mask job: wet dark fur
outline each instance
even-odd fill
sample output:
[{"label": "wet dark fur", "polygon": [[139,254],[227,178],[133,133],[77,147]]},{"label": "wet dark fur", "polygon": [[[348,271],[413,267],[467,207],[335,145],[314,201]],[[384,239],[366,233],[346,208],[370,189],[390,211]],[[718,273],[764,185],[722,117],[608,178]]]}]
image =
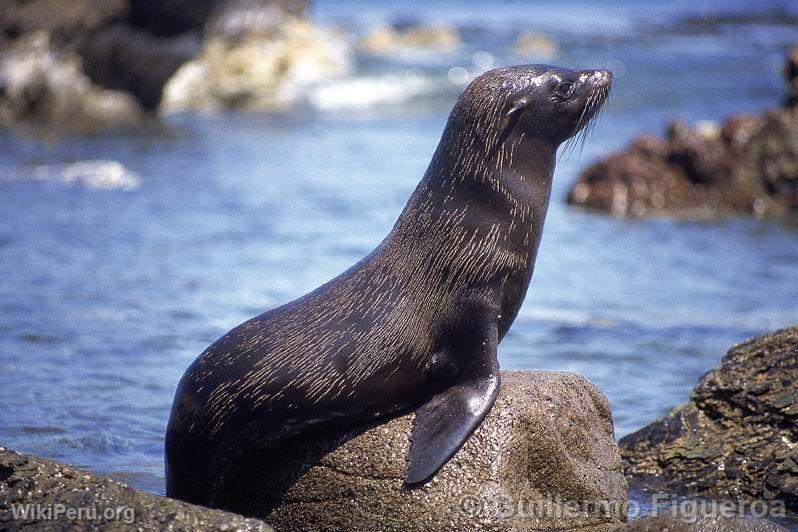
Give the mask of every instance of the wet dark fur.
[{"label": "wet dark fur", "polygon": [[[235,509],[235,502],[224,500],[224,481],[242,457],[327,425],[358,423],[411,411],[474,374],[489,374],[498,387],[498,365],[495,361],[495,345],[505,335],[518,312],[530,281],[548,204],[558,145],[587,127],[609,92],[609,74],[603,86],[585,74],[546,66],[524,66],[493,70],[474,80],[456,103],[430,165],[389,235],[369,255],[337,277],[304,297],[262,314],[234,328],[204,351],[186,372],[179,385],[166,434],[167,495],[192,502]],[[565,78],[579,85],[571,99],[563,99],[552,91]],[[483,358],[469,356],[481,345],[494,350]],[[483,336],[481,323],[490,323],[494,333]]]}]

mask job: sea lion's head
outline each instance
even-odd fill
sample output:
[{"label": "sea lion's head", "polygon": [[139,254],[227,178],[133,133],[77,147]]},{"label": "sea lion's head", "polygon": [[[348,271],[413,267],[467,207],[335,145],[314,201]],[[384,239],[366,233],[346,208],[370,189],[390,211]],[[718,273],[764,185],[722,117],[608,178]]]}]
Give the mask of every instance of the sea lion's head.
[{"label": "sea lion's head", "polygon": [[571,70],[549,65],[521,65],[491,70],[474,79],[458,100],[449,121],[458,124],[458,130],[476,133],[478,142],[490,151],[494,151],[511,136],[517,139],[533,139],[555,148],[581,131],[586,133],[609,94],[612,82],[612,74],[605,70]]}]

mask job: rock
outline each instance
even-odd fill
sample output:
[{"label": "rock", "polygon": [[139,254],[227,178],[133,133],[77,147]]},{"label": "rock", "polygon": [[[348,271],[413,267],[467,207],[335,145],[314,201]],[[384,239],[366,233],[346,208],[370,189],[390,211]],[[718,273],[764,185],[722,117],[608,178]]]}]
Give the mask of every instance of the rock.
[{"label": "rock", "polygon": [[747,341],[730,349],[720,366],[704,375],[694,389],[689,402],[648,426],[620,440],[627,477],[647,488],[670,491],[690,496],[703,496],[740,501],[765,500],[793,512],[798,511],[798,391],[798,327],[793,327]]},{"label": "rock", "polygon": [[130,25],[159,37],[167,37],[179,35],[188,32],[202,32],[206,26],[215,24],[216,19],[226,13],[247,14],[248,17],[281,19],[285,16],[300,18],[304,17],[308,6],[308,0],[130,0],[131,6],[128,21]]},{"label": "rock", "polygon": [[[69,107],[71,117],[81,116],[79,130],[96,122],[101,128],[109,124],[134,122],[141,116],[140,107],[152,112],[159,107],[165,86],[179,67],[201,54],[203,34],[208,37],[208,54],[199,56],[176,83],[170,94],[180,102],[178,108],[238,105],[248,108],[280,108],[298,99],[297,87],[337,74],[349,66],[348,49],[342,39],[300,20],[307,10],[308,0],[110,0],[103,2],[87,0],[0,0],[0,47],[13,51],[0,57],[0,67],[6,71],[5,87],[13,91],[20,87],[25,88],[9,96],[0,93],[0,111],[2,124],[33,120],[41,125],[58,124]],[[45,71],[23,81],[17,73],[26,69],[14,56],[22,54],[34,35],[47,35],[49,55],[56,63],[57,76]],[[222,68],[209,83],[196,77],[197,64],[201,64],[205,76],[208,69]],[[57,81],[66,77],[79,81],[75,89]],[[198,93],[175,97],[183,89]],[[62,99],[71,105],[60,106]],[[27,110],[27,103],[36,110]],[[215,52],[222,49],[221,58]]]},{"label": "rock", "polygon": [[795,107],[798,103],[798,46],[791,49],[788,53],[787,60],[784,67],[784,75],[787,87],[784,104],[784,107]]},{"label": "rock", "polygon": [[58,47],[84,36],[126,16],[129,6],[126,0],[0,0],[0,42],[39,32],[45,32],[49,34],[54,46]]},{"label": "rock", "polygon": [[[132,489],[108,478],[95,475],[52,461],[17,453],[0,448],[0,529],[73,530],[93,529],[112,530],[217,530],[272,531],[271,527],[262,521],[220,511],[196,506]],[[37,508],[42,510],[42,515],[36,515]],[[27,516],[22,516],[21,511],[29,512]]]},{"label": "rock", "polygon": [[201,50],[201,41],[199,33],[187,33],[174,37],[156,37],[121,23],[102,30],[83,45],[80,50],[83,60],[85,71],[92,81],[107,88],[123,90],[132,94],[147,110],[155,110],[160,102],[164,86],[181,65],[190,60]]},{"label": "rock", "polygon": [[350,49],[343,38],[338,34],[298,19],[291,19],[275,29],[274,33],[266,36],[253,33],[232,41],[220,36],[211,36],[206,40],[199,56],[180,67],[164,88],[160,110],[166,114],[191,109],[213,111],[231,107],[245,110],[264,111],[283,109],[301,100],[309,87],[319,82],[344,75],[351,67]]},{"label": "rock", "polygon": [[461,41],[458,31],[453,27],[442,25],[419,25],[404,24],[391,26],[380,26],[373,29],[359,41],[358,48],[367,53],[381,55],[390,55],[406,53],[430,52],[439,53],[451,53],[460,47]]},{"label": "rock", "polygon": [[691,128],[682,122],[670,123],[665,140],[649,135],[637,136],[625,151],[614,154],[589,166],[580,175],[567,197],[568,204],[602,210],[621,217],[662,216],[697,219],[707,219],[733,215],[782,216],[798,206],[798,113],[793,108],[769,111],[762,116],[738,115],[726,121],[721,128],[703,123]]},{"label": "rock", "polygon": [[740,518],[697,517],[686,520],[682,520],[667,516],[653,516],[639,519],[634,521],[617,532],[783,532],[787,532],[788,529],[773,522],[764,519]]},{"label": "rock", "polygon": [[553,59],[559,55],[559,47],[555,41],[543,33],[529,32],[523,32],[516,40],[513,45],[513,50],[515,54],[522,57],[543,60]]},{"label": "rock", "polygon": [[664,216],[697,219],[708,219],[734,215],[781,216],[798,209],[798,108],[792,107],[768,111],[758,116],[743,114],[732,116],[721,126],[707,122],[700,122],[693,128],[680,121],[669,123],[665,140],[649,134],[637,137],[625,150],[590,165],[581,174],[567,196],[568,203],[611,213],[619,217]]},{"label": "rock", "polygon": [[93,84],[82,71],[80,58],[72,52],[53,50],[47,33],[34,33],[18,40],[13,47],[0,53],[0,125],[7,126],[20,123],[42,126],[61,131],[81,131],[133,125],[141,119],[141,108],[131,96],[123,92],[103,89]]},{"label": "rock", "polygon": [[[215,75],[224,76],[236,87],[226,87],[236,93],[231,98],[235,100],[258,85],[262,86],[281,76],[282,72],[264,72],[263,64],[268,63],[270,68],[296,71],[295,58],[275,52],[254,44],[282,42],[285,34],[296,37],[297,30],[293,27],[282,30],[283,24],[287,25],[304,15],[307,1],[271,0],[223,0],[192,2],[181,0],[154,2],[147,0],[133,0],[130,15],[124,24],[117,24],[100,31],[80,47],[87,73],[94,82],[109,88],[125,90],[133,94],[147,110],[156,110],[161,102],[165,86],[179,68],[196,57],[199,64],[209,56],[202,56],[204,34],[207,49],[234,56],[232,66],[223,61],[213,61],[207,68],[223,68]],[[309,73],[319,66],[312,61],[319,51],[311,46],[308,53],[296,60],[307,67]],[[306,39],[287,44],[300,49],[310,41]],[[175,83],[182,88],[186,79],[193,79],[203,85],[207,82],[189,77]],[[196,91],[198,87],[191,85],[184,90]],[[249,76],[249,88],[241,79]],[[234,70],[236,79],[232,82],[230,69]],[[204,107],[186,104],[185,108]],[[193,72],[194,65],[186,69]],[[169,96],[174,97],[174,87]],[[267,74],[265,80],[258,77]],[[211,51],[210,57],[217,58]]]},{"label": "rock", "polygon": [[411,490],[403,486],[412,414],[370,428],[330,435],[320,440],[300,443],[255,460],[233,479],[237,491],[221,505],[247,515],[262,516],[279,530],[499,530],[544,528],[610,530],[626,521],[627,491],[620,464],[609,406],[601,392],[581,376],[567,373],[527,372],[504,372],[501,394],[487,418],[450,462],[426,485]]},{"label": "rock", "polygon": [[760,182],[764,185],[768,198],[775,197],[787,209],[794,210],[798,209],[798,106],[789,109],[766,112],[762,115],[759,130],[753,137],[746,147],[744,162],[738,170],[737,178],[744,182]]}]

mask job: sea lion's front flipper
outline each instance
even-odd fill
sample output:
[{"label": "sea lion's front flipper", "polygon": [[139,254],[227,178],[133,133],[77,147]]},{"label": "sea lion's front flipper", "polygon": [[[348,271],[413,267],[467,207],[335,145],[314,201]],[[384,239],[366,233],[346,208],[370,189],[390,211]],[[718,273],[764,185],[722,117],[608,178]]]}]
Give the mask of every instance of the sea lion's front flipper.
[{"label": "sea lion's front flipper", "polygon": [[410,464],[405,480],[406,484],[414,484],[425,481],[440,469],[460,448],[489,412],[498,394],[499,388],[499,375],[497,371],[494,375],[474,380],[455,386],[436,396],[417,411],[411,436],[411,443],[409,455]]},{"label": "sea lion's front flipper", "polygon": [[434,397],[416,411],[412,432],[410,436],[409,467],[405,480],[405,484],[414,484],[428,480],[433,475],[456,453],[489,412],[495,401],[500,388],[499,367],[496,352],[498,342],[496,321],[489,318],[496,313],[479,311],[464,314],[458,334],[459,345],[453,346],[461,372],[462,380]]}]

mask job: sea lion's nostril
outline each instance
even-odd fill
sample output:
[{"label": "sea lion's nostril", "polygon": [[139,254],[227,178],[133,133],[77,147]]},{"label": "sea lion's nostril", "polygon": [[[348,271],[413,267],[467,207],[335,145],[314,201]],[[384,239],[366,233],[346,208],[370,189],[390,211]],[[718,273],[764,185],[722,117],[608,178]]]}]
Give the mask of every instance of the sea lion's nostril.
[{"label": "sea lion's nostril", "polygon": [[606,70],[596,70],[591,77],[593,82],[597,84],[604,85],[611,83],[613,78],[612,73]]}]

